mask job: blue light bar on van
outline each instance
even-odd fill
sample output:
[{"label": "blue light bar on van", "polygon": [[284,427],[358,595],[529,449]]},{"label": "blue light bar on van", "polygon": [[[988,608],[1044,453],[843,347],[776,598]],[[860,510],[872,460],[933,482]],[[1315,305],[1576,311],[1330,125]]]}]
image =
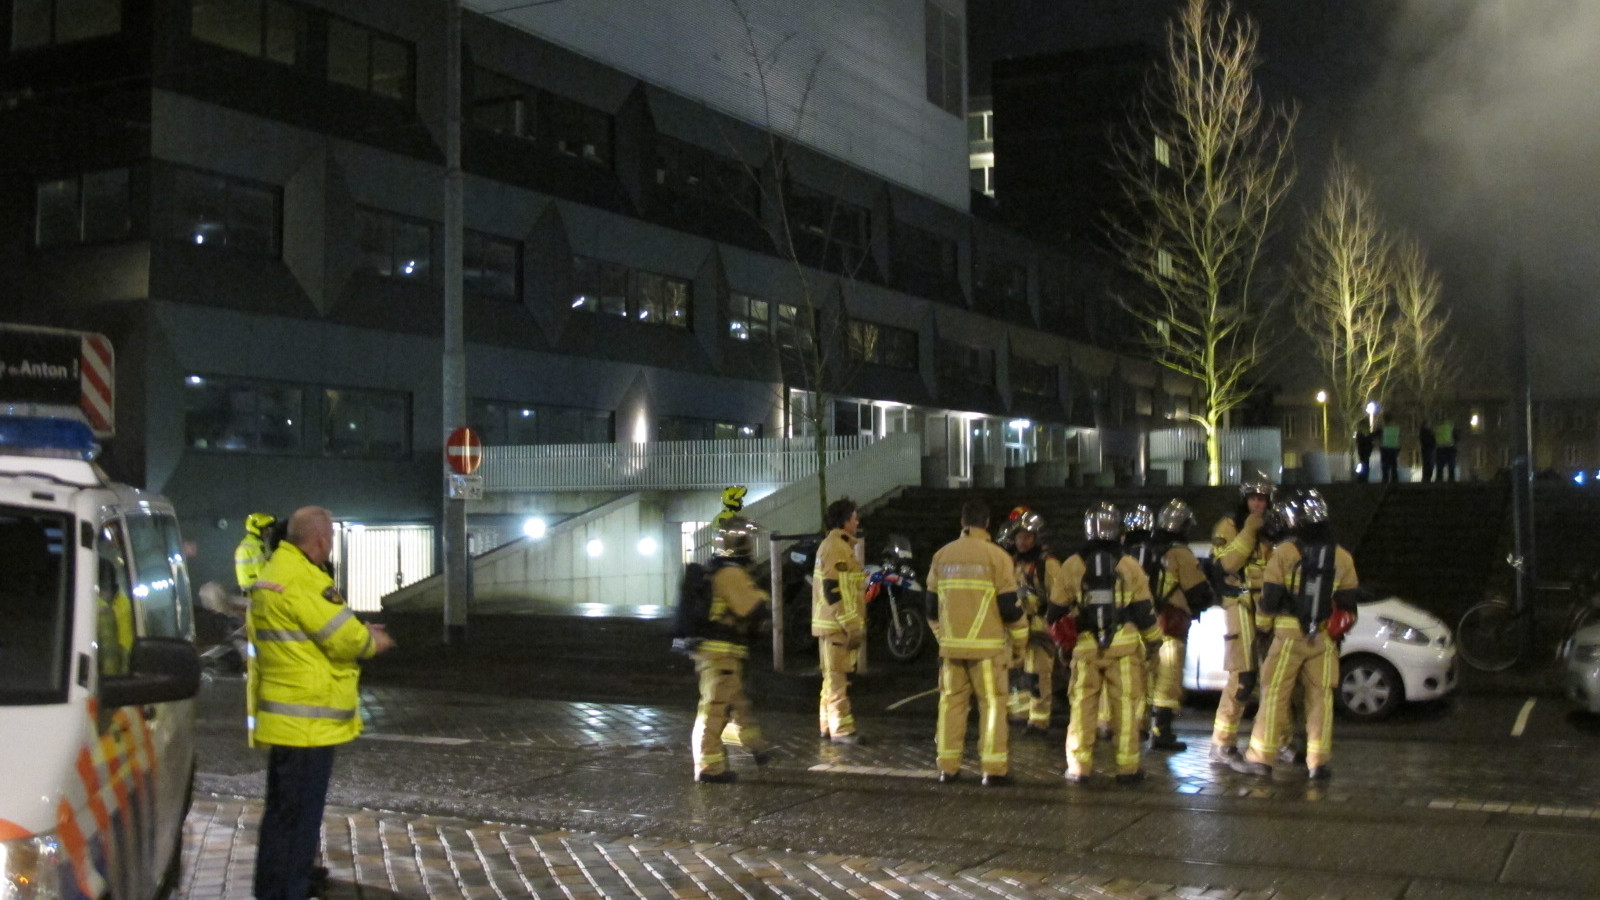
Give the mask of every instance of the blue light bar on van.
[{"label": "blue light bar on van", "polygon": [[14,416],[0,416],[0,453],[27,456],[74,459],[92,461],[101,449],[88,425],[83,422],[69,419]]}]

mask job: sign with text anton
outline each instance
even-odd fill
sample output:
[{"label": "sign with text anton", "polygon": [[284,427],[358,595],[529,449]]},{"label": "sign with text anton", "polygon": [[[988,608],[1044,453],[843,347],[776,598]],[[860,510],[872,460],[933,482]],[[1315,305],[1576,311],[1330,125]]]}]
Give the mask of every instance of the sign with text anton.
[{"label": "sign with text anton", "polygon": [[0,404],[13,406],[60,407],[75,409],[98,436],[109,436],[114,431],[114,354],[110,340],[101,334],[17,326],[0,326]]}]

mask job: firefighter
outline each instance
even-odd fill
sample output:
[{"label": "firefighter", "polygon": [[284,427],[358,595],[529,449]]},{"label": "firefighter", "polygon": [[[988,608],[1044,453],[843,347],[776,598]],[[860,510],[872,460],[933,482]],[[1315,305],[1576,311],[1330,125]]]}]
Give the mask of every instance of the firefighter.
[{"label": "firefighter", "polygon": [[927,581],[927,614],[940,646],[939,706],[936,733],[936,754],[940,783],[954,782],[959,775],[972,696],[976,694],[980,725],[979,754],[983,786],[1010,785],[1006,698],[1007,674],[1028,643],[1028,624],[1020,604],[1013,560],[990,539],[988,506],[980,500],[969,500],[962,506],[962,535],[939,550],[933,557]]},{"label": "firefighter", "polygon": [[1263,575],[1271,550],[1270,542],[1262,539],[1260,532],[1275,489],[1271,481],[1262,474],[1243,482],[1240,487],[1241,501],[1236,512],[1218,521],[1212,532],[1213,565],[1219,567],[1223,575],[1222,601],[1226,615],[1224,662],[1228,679],[1219,701],[1212,732],[1211,763],[1227,766],[1241,758],[1235,743],[1240,722],[1251,693],[1256,689],[1258,664],[1254,618]]},{"label": "firefighter", "polygon": [[848,674],[854,671],[856,655],[863,642],[865,630],[864,608],[865,576],[856,552],[859,517],[855,502],[841,497],[825,509],[825,524],[829,531],[817,550],[813,574],[812,633],[818,640],[822,682],[819,713],[820,737],[842,744],[865,744],[865,739],[857,730],[848,698]]},{"label": "firefighter", "polygon": [[[1141,503],[1134,506],[1123,517],[1122,541],[1125,553],[1135,559],[1145,571],[1153,592],[1158,584],[1153,570],[1159,567],[1159,558],[1153,556],[1150,542],[1154,528],[1155,514],[1149,506]],[[1137,719],[1141,724],[1141,741],[1149,736],[1149,726],[1147,716],[1150,690],[1154,680],[1153,660],[1146,660],[1146,691],[1140,695]],[[1109,740],[1114,732],[1112,721],[1113,716],[1108,693],[1102,692],[1097,715],[1097,737],[1101,740]]]},{"label": "firefighter", "polygon": [[1175,738],[1172,722],[1181,706],[1187,635],[1192,618],[1214,603],[1212,588],[1187,544],[1187,528],[1195,517],[1187,503],[1180,499],[1172,499],[1155,514],[1155,530],[1144,554],[1156,562],[1145,567],[1151,586],[1162,637],[1155,665],[1147,674],[1149,704],[1151,708],[1150,745],[1151,750],[1184,751],[1188,744]]},{"label": "firefighter", "polygon": [[1063,561],[1049,595],[1048,619],[1053,626],[1064,619],[1077,628],[1072,644],[1071,708],[1066,747],[1068,766],[1064,776],[1071,783],[1085,783],[1092,773],[1096,714],[1101,691],[1109,692],[1113,716],[1117,783],[1130,784],[1141,781],[1138,711],[1143,692],[1146,646],[1154,647],[1161,637],[1146,575],[1136,562],[1124,554],[1119,543],[1121,520],[1115,505],[1103,502],[1085,512],[1085,546]]},{"label": "firefighter", "polygon": [[1028,624],[1028,639],[1007,706],[1011,720],[1024,722],[1029,730],[1042,736],[1048,731],[1052,711],[1053,691],[1053,676],[1058,650],[1049,636],[1045,616],[1049,590],[1060,564],[1040,542],[1044,521],[1040,515],[1023,505],[1013,510],[1006,525],[1001,528],[999,543],[1012,554],[1019,600]]},{"label": "firefighter", "polygon": [[765,765],[773,755],[757,724],[743,686],[744,668],[754,630],[768,597],[756,586],[747,569],[753,557],[757,525],[737,515],[720,522],[714,541],[714,556],[710,563],[711,601],[705,635],[692,654],[699,683],[699,700],[692,738],[696,782],[725,783],[736,781],[736,773],[728,769],[724,741],[745,747],[758,765]]},{"label": "firefighter", "polygon": [[1306,716],[1306,762],[1311,780],[1331,778],[1333,695],[1339,677],[1339,641],[1355,622],[1361,591],[1351,555],[1334,541],[1327,504],[1316,490],[1307,490],[1277,507],[1293,538],[1277,546],[1266,568],[1256,623],[1258,630],[1271,633],[1271,646],[1262,667],[1262,698],[1245,757],[1232,765],[1237,771],[1258,776],[1267,776],[1292,726],[1291,702],[1296,685],[1303,687]]},{"label": "firefighter", "polygon": [[236,580],[240,593],[247,596],[270,556],[265,537],[269,529],[276,524],[275,516],[258,512],[247,515],[244,521],[246,535],[235,548],[234,555]]}]

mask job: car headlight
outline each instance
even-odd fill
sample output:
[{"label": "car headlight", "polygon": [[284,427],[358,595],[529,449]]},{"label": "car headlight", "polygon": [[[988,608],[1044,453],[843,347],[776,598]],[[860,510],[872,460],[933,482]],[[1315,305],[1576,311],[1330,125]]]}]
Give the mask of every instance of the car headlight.
[{"label": "car headlight", "polygon": [[0,900],[55,900],[62,896],[60,877],[63,859],[60,845],[54,834],[49,833],[0,842]]},{"label": "car headlight", "polygon": [[1581,644],[1574,647],[1569,658],[1575,663],[1592,664],[1600,662],[1600,645],[1594,644]]},{"label": "car headlight", "polygon": [[1379,625],[1379,636],[1408,644],[1423,645],[1430,643],[1430,638],[1422,629],[1400,620],[1388,617],[1379,616],[1377,620]]}]

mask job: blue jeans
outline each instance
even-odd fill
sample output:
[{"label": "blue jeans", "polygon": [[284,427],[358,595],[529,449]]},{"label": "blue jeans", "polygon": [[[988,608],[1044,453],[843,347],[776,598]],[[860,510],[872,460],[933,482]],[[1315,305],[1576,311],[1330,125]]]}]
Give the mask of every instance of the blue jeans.
[{"label": "blue jeans", "polygon": [[320,830],[336,747],[290,747],[273,745],[269,752],[266,800],[259,831],[258,849],[254,881],[254,894],[257,900],[305,900],[310,894],[310,881],[320,842]]}]

